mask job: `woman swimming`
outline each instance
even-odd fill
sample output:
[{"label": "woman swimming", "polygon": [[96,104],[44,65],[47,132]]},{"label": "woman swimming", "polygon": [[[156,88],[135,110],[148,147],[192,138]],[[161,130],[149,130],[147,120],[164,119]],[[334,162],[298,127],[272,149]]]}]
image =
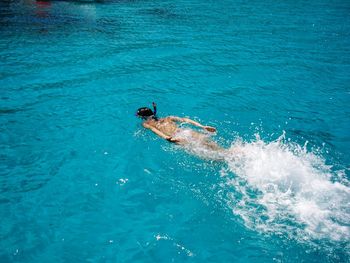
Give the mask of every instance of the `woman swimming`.
[{"label": "woman swimming", "polygon": [[215,142],[209,139],[209,135],[193,130],[193,129],[181,127],[184,122],[200,128],[206,131],[212,132],[216,132],[216,128],[209,126],[205,126],[195,121],[188,118],[183,118],[174,116],[170,116],[163,118],[158,118],[156,115],[156,105],[153,101],[153,111],[147,107],[143,107],[138,109],[136,115],[144,120],[143,127],[151,130],[159,136],[171,142],[175,143],[179,145],[190,147],[200,146],[204,149],[212,151],[221,152],[225,150]]}]

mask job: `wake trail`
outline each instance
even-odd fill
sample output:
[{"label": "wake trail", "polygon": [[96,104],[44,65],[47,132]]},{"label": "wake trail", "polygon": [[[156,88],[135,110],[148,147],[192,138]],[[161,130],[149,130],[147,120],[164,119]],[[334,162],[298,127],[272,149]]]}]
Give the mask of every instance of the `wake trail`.
[{"label": "wake trail", "polygon": [[347,243],[350,239],[350,192],[349,183],[345,177],[344,171],[332,172],[332,166],[326,165],[325,160],[317,154],[307,151],[306,147],[302,147],[299,145],[285,140],[284,134],[274,142],[265,142],[258,137],[252,142],[244,142],[240,139],[236,140],[229,149],[221,151],[212,151],[199,142],[194,142],[184,149],[202,158],[224,162],[226,167],[221,171],[224,178],[224,187],[230,190],[225,198],[233,213],[241,217],[248,228],[264,233],[270,233],[286,235],[290,238],[295,238],[299,240],[327,240]]},{"label": "wake trail", "polygon": [[335,241],[349,241],[350,237],[350,189],[342,171],[333,172],[330,165],[326,165],[324,159],[298,145],[285,141],[283,134],[278,140],[267,143],[258,138],[253,142],[247,143],[238,140],[232,144],[225,157],[228,172],[232,172],[235,176],[227,176],[225,186],[234,188],[236,193],[231,196],[233,202],[232,211],[243,219],[246,226],[259,231],[286,234],[297,239],[327,239]]}]

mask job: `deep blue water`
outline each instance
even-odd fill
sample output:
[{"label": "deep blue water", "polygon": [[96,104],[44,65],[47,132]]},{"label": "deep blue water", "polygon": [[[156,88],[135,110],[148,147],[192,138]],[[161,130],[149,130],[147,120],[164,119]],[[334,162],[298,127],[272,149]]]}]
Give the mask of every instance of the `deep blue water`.
[{"label": "deep blue water", "polygon": [[[0,2],[0,262],[350,262],[350,172],[350,1],[201,1],[197,0],[163,1],[39,2],[29,0]],[[151,101],[157,101],[159,116],[175,115],[187,116],[217,128],[218,134],[212,138],[227,148],[238,145],[245,153],[238,157],[228,154],[224,162],[218,163],[197,156],[158,138],[142,128],[141,123],[134,115],[137,108],[151,105]]]}]

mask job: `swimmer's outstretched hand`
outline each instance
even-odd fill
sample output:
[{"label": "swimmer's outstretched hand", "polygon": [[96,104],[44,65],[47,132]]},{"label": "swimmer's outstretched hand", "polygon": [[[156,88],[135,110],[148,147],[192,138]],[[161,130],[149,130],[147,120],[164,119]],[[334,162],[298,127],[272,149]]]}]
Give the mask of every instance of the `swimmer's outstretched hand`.
[{"label": "swimmer's outstretched hand", "polygon": [[178,138],[174,138],[170,136],[166,138],[167,141],[178,144],[184,144],[185,142],[185,140]]},{"label": "swimmer's outstretched hand", "polygon": [[205,126],[202,128],[210,132],[216,132],[216,128],[209,126]]},{"label": "swimmer's outstretched hand", "polygon": [[178,143],[181,141],[178,139],[174,138],[170,136],[169,136],[165,139],[168,141],[174,143]]}]

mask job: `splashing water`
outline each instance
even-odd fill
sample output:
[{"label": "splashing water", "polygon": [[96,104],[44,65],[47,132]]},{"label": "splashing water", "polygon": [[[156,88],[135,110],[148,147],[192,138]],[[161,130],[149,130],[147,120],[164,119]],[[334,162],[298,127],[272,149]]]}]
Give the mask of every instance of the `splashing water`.
[{"label": "splashing water", "polygon": [[303,241],[310,240],[323,240],[346,242],[350,240],[350,191],[349,184],[341,170],[337,172],[332,171],[332,166],[325,164],[325,160],[318,155],[297,144],[285,141],[285,133],[275,141],[267,143],[262,140],[256,134],[256,140],[250,143],[237,139],[228,150],[219,151],[210,149],[197,140],[188,140],[190,143],[184,147],[186,151],[205,159],[224,161],[228,167],[222,170],[222,174],[225,178],[224,188],[229,189],[227,198],[233,212],[241,217],[248,228],[264,233],[271,233],[283,235]]},{"label": "splashing water", "polygon": [[[247,227],[265,233],[270,233],[286,235],[291,238],[296,238],[300,240],[318,240],[323,239],[347,242],[350,237],[350,208],[349,204],[350,196],[350,188],[333,177],[339,178],[341,174],[335,174],[331,171],[331,167],[326,165],[324,159],[296,144],[286,142],[283,134],[278,140],[268,143],[262,141],[259,137],[253,142],[247,143],[237,140],[226,153],[225,158],[228,168],[222,171],[226,176],[225,187],[233,187],[236,191],[231,191],[228,197],[234,213],[240,216]],[[236,176],[227,176],[232,172]]]}]

